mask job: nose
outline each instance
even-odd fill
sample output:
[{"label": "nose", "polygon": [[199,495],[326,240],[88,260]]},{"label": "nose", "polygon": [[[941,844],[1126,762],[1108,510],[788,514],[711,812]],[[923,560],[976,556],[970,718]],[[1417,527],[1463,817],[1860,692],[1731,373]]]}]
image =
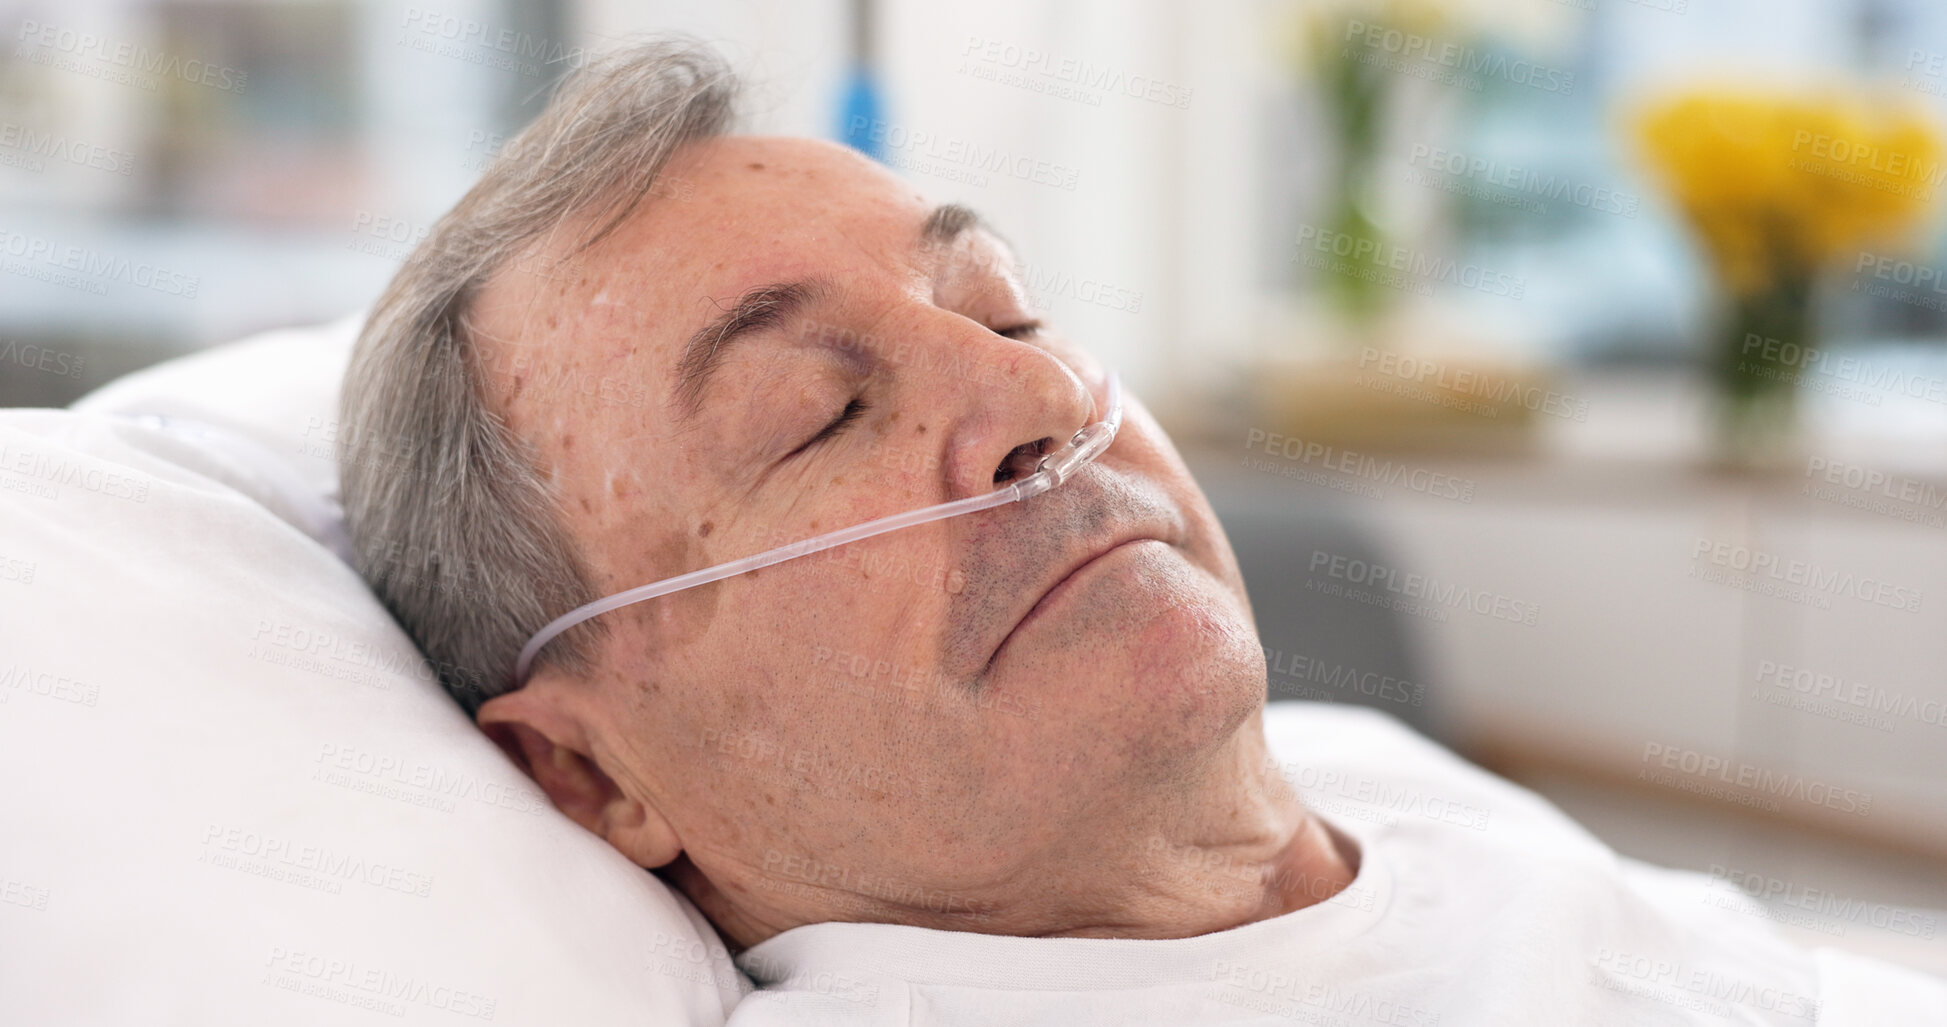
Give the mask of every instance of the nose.
[{"label": "nose", "polygon": [[953,499],[983,494],[1033,472],[1042,456],[1066,443],[1082,426],[1103,415],[1088,388],[1074,370],[1047,349],[986,333],[986,344],[972,350],[978,357],[957,363],[960,368],[976,370],[979,381],[956,380],[942,383],[942,393],[957,397],[950,406],[956,416],[948,422],[947,451],[943,461]]}]

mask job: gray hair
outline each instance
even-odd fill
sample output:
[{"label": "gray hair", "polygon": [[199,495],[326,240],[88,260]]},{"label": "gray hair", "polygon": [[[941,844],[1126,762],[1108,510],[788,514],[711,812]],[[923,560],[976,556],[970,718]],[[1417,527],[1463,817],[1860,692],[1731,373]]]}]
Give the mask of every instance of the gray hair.
[{"label": "gray hair", "polygon": [[[337,457],[343,503],[360,573],[432,663],[444,688],[472,715],[485,700],[512,690],[516,655],[529,637],[559,614],[596,598],[585,559],[560,519],[555,492],[536,470],[532,447],[493,413],[484,370],[465,325],[469,307],[492,275],[520,260],[571,220],[591,226],[575,251],[581,252],[613,231],[654,188],[669,157],[683,144],[728,133],[739,86],[717,53],[693,41],[665,38],[630,45],[596,59],[564,80],[544,112],[511,140],[461,201],[436,223],[380,297],[360,335],[344,382]],[[555,639],[539,657],[578,674],[590,671],[602,628],[589,622]]]}]

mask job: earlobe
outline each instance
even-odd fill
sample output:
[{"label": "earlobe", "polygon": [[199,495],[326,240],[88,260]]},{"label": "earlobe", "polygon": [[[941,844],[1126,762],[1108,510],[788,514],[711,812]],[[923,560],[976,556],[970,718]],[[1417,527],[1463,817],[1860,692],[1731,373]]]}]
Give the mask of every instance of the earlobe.
[{"label": "earlobe", "polygon": [[671,862],[683,849],[671,825],[652,804],[650,796],[633,795],[617,781],[639,779],[623,767],[604,767],[600,748],[592,744],[583,718],[566,704],[563,690],[543,681],[544,673],[522,688],[488,701],[478,709],[477,725],[539,785],[560,812],[608,842],[637,864],[651,869]]}]

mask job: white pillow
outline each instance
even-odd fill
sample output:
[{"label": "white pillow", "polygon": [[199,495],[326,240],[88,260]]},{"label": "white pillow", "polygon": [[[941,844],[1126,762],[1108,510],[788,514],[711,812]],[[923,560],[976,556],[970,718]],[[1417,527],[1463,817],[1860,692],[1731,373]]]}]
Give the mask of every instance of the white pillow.
[{"label": "white pillow", "polygon": [[[346,1023],[375,1010],[414,1024],[721,1024],[749,986],[693,905],[560,814],[439,688],[411,643],[350,568],[287,516],[292,472],[328,488],[329,460],[307,469],[305,441],[330,423],[348,332],[287,334],[186,358],[109,387],[70,411],[0,411],[0,776],[0,1023]],[[106,402],[213,419],[215,436],[264,440],[254,459],[199,434],[99,412]]]},{"label": "white pillow", "polygon": [[221,426],[254,440],[279,457],[320,495],[337,496],[337,476],[333,448],[337,427],[337,401],[350,353],[365,316],[360,312],[325,325],[277,330],[177,358],[112,381],[70,405],[73,410],[164,415]]}]

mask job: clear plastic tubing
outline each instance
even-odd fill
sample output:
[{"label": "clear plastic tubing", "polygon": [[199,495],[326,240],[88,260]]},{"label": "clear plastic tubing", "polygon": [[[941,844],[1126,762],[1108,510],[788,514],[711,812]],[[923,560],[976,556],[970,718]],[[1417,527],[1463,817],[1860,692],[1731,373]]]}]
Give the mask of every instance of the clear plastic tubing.
[{"label": "clear plastic tubing", "polygon": [[527,642],[518,656],[514,677],[517,684],[525,683],[534,658],[545,644],[579,623],[615,609],[717,581],[855,541],[921,524],[980,511],[1029,498],[1055,488],[1110,446],[1120,426],[1122,409],[1119,375],[1111,371],[1107,381],[1107,417],[1082,428],[1060,449],[1042,457],[1034,473],[992,492],[872,520],[862,524],[794,542],[778,548],[620,592],[576,608],[548,623]]}]

